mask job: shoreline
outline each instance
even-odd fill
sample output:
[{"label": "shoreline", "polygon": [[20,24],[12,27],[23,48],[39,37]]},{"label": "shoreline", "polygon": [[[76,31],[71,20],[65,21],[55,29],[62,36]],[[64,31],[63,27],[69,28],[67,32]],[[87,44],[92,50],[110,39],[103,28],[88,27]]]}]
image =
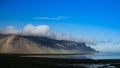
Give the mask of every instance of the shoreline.
[{"label": "shoreline", "polygon": [[7,55],[0,55],[0,67],[7,68],[29,68],[27,67],[32,68],[38,68],[42,67],[47,68],[76,68],[77,65],[77,68],[81,68],[82,64],[85,66],[95,64],[101,64],[103,65],[108,64],[118,66],[120,66],[120,59],[102,59],[98,60],[88,59],[72,59],[58,58],[53,58],[39,57],[20,57],[20,54],[19,56],[17,55],[9,55],[5,54]]},{"label": "shoreline", "polygon": [[100,53],[98,52],[85,52],[83,53],[0,53],[0,55],[80,55],[89,54]]}]

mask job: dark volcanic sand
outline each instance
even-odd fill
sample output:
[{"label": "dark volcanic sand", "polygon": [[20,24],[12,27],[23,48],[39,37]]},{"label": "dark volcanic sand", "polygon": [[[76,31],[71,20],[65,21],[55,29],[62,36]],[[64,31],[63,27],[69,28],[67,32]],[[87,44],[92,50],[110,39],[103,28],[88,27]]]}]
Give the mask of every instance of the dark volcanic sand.
[{"label": "dark volcanic sand", "polygon": [[86,59],[70,59],[56,58],[52,58],[36,57],[19,57],[23,54],[0,54],[0,68],[88,68],[85,66],[89,65],[90,65],[90,66],[94,64],[98,64],[102,65],[109,64],[110,66],[113,65],[111,66],[116,66],[116,68],[120,68],[120,59],[107,59],[101,60],[103,59],[98,60]]}]

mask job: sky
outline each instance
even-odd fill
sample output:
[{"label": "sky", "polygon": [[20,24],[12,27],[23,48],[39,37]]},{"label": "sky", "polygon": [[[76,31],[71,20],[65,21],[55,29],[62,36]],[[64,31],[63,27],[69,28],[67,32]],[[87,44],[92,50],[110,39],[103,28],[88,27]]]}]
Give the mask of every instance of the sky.
[{"label": "sky", "polygon": [[49,26],[52,31],[56,31],[65,34],[70,34],[71,36],[76,38],[91,39],[97,40],[97,44],[95,45],[89,45],[93,48],[94,48],[99,51],[119,51],[120,53],[120,36],[119,38],[120,32],[120,0],[0,0],[0,29],[6,28],[6,27],[10,26],[14,26],[19,29],[23,29],[26,25],[31,24],[35,26],[41,25],[45,25]]}]

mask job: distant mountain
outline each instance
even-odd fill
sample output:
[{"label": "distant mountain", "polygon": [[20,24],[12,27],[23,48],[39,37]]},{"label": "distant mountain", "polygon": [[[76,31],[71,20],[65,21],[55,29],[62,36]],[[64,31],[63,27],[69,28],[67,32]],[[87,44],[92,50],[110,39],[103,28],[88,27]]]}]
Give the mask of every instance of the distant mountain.
[{"label": "distant mountain", "polygon": [[64,54],[69,53],[67,54],[71,53],[69,54],[80,53],[87,53],[96,52],[95,50],[88,46],[87,47],[85,43],[80,43],[72,41],[62,40],[50,39],[52,38],[45,37],[29,36],[22,35],[8,34],[0,34],[0,53],[35,53],[40,54],[38,53],[53,54]]}]

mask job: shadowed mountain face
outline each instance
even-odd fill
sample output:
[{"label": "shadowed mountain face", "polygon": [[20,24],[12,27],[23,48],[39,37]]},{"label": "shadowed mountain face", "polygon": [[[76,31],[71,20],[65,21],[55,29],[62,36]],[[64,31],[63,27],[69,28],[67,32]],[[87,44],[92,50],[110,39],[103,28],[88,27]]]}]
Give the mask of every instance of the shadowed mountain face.
[{"label": "shadowed mountain face", "polygon": [[60,54],[71,53],[69,54],[73,53],[71,54],[76,53],[82,53],[95,52],[95,50],[85,45],[87,44],[83,43],[80,43],[72,41],[61,40],[57,40],[46,37],[29,36],[17,35],[11,34],[3,35],[5,34],[0,34],[0,53],[46,53],[50,54],[55,53],[62,53]]}]

